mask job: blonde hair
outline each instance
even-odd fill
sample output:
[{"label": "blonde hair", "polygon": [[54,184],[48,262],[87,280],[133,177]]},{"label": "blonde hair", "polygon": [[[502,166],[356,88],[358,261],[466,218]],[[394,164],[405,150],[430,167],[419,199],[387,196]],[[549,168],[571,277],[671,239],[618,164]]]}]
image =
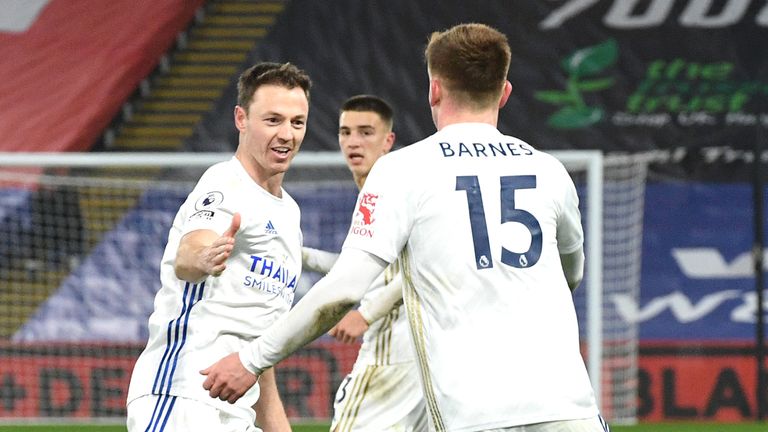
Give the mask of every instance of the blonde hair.
[{"label": "blonde hair", "polygon": [[511,51],[506,36],[497,30],[484,24],[470,23],[455,26],[445,31],[432,33],[425,51],[425,56],[428,68],[431,74],[440,78],[446,89],[461,102],[480,108],[497,103],[507,77],[511,58]]}]

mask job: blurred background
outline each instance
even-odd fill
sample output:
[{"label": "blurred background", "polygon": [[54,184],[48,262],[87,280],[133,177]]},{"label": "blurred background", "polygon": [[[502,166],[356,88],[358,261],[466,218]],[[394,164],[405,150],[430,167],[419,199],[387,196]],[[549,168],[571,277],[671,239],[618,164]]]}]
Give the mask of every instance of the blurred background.
[{"label": "blurred background", "polygon": [[[134,361],[146,341],[146,323],[159,282],[159,263],[172,216],[206,165],[229,157],[238,143],[233,121],[237,76],[258,61],[293,62],[313,77],[308,132],[300,155],[308,162],[292,167],[286,187],[301,204],[305,245],[337,251],[346,233],[357,190],[343,164],[321,156],[337,151],[338,108],[347,97],[365,92],[382,96],[394,106],[397,145],[407,145],[435,132],[427,104],[427,76],[422,52],[431,33],[466,21],[490,24],[506,34],[512,48],[512,96],[501,113],[499,129],[545,151],[597,150],[605,157],[604,190],[598,195],[588,193],[584,173],[573,171],[585,206],[603,200],[603,352],[621,344],[623,350],[603,357],[602,399],[609,421],[650,423],[671,421],[746,422],[766,416],[762,274],[764,151],[768,129],[768,3],[758,0],[551,0],[543,1],[377,0],[0,0],[0,418],[120,419],[124,415],[127,384]],[[324,337],[277,368],[287,408],[293,418],[328,420],[334,391],[356,357],[356,346],[341,346]],[[299,297],[318,277],[309,273],[302,278]],[[198,160],[177,160],[168,155],[202,155]]]}]

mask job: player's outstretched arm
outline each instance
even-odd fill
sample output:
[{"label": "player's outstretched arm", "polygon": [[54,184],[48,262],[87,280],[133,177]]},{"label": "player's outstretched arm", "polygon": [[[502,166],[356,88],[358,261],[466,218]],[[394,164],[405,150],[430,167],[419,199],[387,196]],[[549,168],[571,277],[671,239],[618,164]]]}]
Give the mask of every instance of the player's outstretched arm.
[{"label": "player's outstretched arm", "polygon": [[259,378],[260,394],[258,401],[253,407],[256,412],[257,424],[264,432],[291,432],[291,428],[282,402],[279,395],[276,383],[274,369],[269,369],[262,374]]},{"label": "player's outstretched arm", "polygon": [[[263,335],[252,342],[238,353],[231,354],[200,373],[207,375],[204,386],[212,397],[233,402],[243,395],[256,381],[257,376],[307,343],[317,338],[337,323],[350,308],[358,303],[373,281],[386,267],[387,263],[374,255],[357,249],[348,248],[343,250],[330,273],[315,284],[309,291],[293,308],[274,323]],[[243,372],[247,373],[252,379],[245,378]]]},{"label": "player's outstretched arm", "polygon": [[230,256],[234,246],[235,236],[240,227],[241,217],[239,213],[235,213],[229,228],[220,237],[215,231],[204,229],[192,231],[183,236],[180,242],[174,264],[174,270],[177,278],[190,282],[197,282],[210,275],[219,276],[226,267],[226,261]]},{"label": "player's outstretched arm", "polygon": [[307,269],[324,274],[328,273],[338,258],[339,254],[334,253],[307,247],[302,247],[302,260],[303,266]]},{"label": "player's outstretched arm", "polygon": [[329,331],[329,335],[344,343],[352,343],[364,334],[367,330],[370,324],[384,317],[402,302],[402,285],[400,277],[396,277],[395,280],[385,284],[383,288],[378,290],[368,291],[361,300],[359,308],[355,311],[350,311]]}]

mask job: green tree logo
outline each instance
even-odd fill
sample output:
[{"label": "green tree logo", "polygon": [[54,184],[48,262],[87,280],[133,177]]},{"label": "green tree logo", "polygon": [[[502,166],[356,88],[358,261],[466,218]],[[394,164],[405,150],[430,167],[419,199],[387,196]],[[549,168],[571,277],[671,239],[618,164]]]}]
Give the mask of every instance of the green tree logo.
[{"label": "green tree logo", "polygon": [[587,106],[582,96],[583,92],[591,92],[606,89],[614,84],[613,78],[604,78],[594,77],[616,62],[618,54],[618,48],[615,40],[611,39],[599,44],[577,50],[562,61],[561,65],[568,75],[567,86],[565,90],[548,90],[536,92],[534,96],[538,100],[563,107],[549,117],[548,124],[554,128],[563,129],[583,128],[594,124],[603,118],[604,112],[601,108]]}]

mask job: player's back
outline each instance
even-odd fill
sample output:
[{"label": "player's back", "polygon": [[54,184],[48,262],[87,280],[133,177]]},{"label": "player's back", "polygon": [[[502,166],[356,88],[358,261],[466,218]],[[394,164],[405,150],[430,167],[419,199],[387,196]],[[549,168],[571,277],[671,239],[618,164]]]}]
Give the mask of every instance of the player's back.
[{"label": "player's back", "polygon": [[446,127],[428,139],[392,154],[381,169],[402,172],[397,181],[408,214],[409,235],[401,256],[405,281],[404,298],[415,337],[416,351],[425,375],[425,392],[434,422],[452,430],[498,427],[594,416],[598,412],[579,349],[578,328],[571,296],[558,255],[577,251],[583,240],[574,185],[560,162],[513,137],[502,136],[494,127],[484,124],[459,124]]}]

